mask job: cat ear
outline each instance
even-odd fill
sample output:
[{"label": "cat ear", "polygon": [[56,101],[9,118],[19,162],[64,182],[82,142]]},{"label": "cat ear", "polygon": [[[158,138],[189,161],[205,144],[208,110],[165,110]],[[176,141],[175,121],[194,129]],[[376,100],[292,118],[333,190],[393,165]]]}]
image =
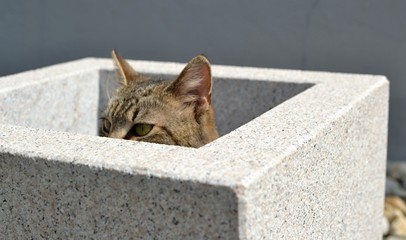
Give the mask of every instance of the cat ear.
[{"label": "cat ear", "polygon": [[112,52],[112,57],[116,67],[116,72],[119,79],[120,83],[126,86],[128,86],[130,82],[138,81],[140,80],[144,80],[145,78],[140,74],[135,71],[124,58],[119,55],[114,49]]},{"label": "cat ear", "polygon": [[212,78],[211,73],[210,64],[207,58],[202,55],[198,55],[190,61],[187,65],[183,70],[179,76],[169,87],[170,91],[183,102],[188,103],[195,102],[202,111],[211,104]]}]

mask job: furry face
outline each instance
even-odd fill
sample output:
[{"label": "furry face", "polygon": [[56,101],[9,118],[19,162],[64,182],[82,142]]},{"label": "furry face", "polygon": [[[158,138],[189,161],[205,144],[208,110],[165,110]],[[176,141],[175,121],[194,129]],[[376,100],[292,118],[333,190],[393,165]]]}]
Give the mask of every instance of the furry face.
[{"label": "furry face", "polygon": [[194,147],[200,147],[218,138],[214,117],[214,111],[211,103],[212,81],[210,63],[203,55],[198,55],[189,62],[177,78],[171,81],[158,81],[138,73],[119,55],[114,50],[112,56],[116,66],[117,74],[121,84],[110,100],[102,118],[101,136],[131,140]]}]

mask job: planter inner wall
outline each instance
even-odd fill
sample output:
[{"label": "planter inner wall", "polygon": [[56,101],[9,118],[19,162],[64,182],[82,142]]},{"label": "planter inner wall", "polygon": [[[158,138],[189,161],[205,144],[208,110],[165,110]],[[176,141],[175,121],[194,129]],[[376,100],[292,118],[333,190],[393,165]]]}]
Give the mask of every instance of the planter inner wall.
[{"label": "planter inner wall", "polygon": [[[66,77],[55,77],[34,85],[30,85],[8,91],[0,92],[0,101],[4,104],[0,110],[1,122],[7,124],[19,125],[29,127],[48,129],[91,135],[97,135],[99,118],[108,101],[108,96],[112,94],[117,85],[114,71],[102,70]],[[225,79],[214,78],[213,95],[213,102],[216,113],[217,124],[220,135],[224,135],[257,117],[263,113],[312,86],[312,84],[245,80]],[[177,76],[156,76],[161,79],[173,79]]]}]

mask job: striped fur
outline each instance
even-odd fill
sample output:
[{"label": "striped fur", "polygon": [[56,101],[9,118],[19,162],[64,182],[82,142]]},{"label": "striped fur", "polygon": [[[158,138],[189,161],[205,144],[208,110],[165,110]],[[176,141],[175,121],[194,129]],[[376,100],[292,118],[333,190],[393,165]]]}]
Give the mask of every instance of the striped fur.
[{"label": "striped fur", "polygon": [[[183,70],[177,79],[170,81],[159,81],[151,79],[136,72],[123,58],[113,51],[112,55],[117,68],[117,74],[121,84],[110,100],[102,118],[101,136],[148,142],[194,147],[200,147],[218,138],[218,134],[215,126],[214,111],[211,104],[212,78],[209,62],[204,56],[200,55],[192,59]],[[154,126],[146,136],[137,136],[133,134],[133,129],[136,124],[149,124]]]}]

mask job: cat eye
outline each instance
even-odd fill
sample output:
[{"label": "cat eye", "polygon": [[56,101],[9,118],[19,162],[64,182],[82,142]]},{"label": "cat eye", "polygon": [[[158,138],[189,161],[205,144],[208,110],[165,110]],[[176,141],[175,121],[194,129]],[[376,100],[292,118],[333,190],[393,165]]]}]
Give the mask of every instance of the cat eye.
[{"label": "cat eye", "polygon": [[135,124],[130,131],[129,134],[133,136],[141,137],[146,135],[152,130],[153,126],[154,125],[148,124]]},{"label": "cat eye", "polygon": [[103,122],[102,129],[103,127],[103,132],[108,133],[110,132],[111,124],[112,123],[108,120],[104,118],[103,117]]}]

